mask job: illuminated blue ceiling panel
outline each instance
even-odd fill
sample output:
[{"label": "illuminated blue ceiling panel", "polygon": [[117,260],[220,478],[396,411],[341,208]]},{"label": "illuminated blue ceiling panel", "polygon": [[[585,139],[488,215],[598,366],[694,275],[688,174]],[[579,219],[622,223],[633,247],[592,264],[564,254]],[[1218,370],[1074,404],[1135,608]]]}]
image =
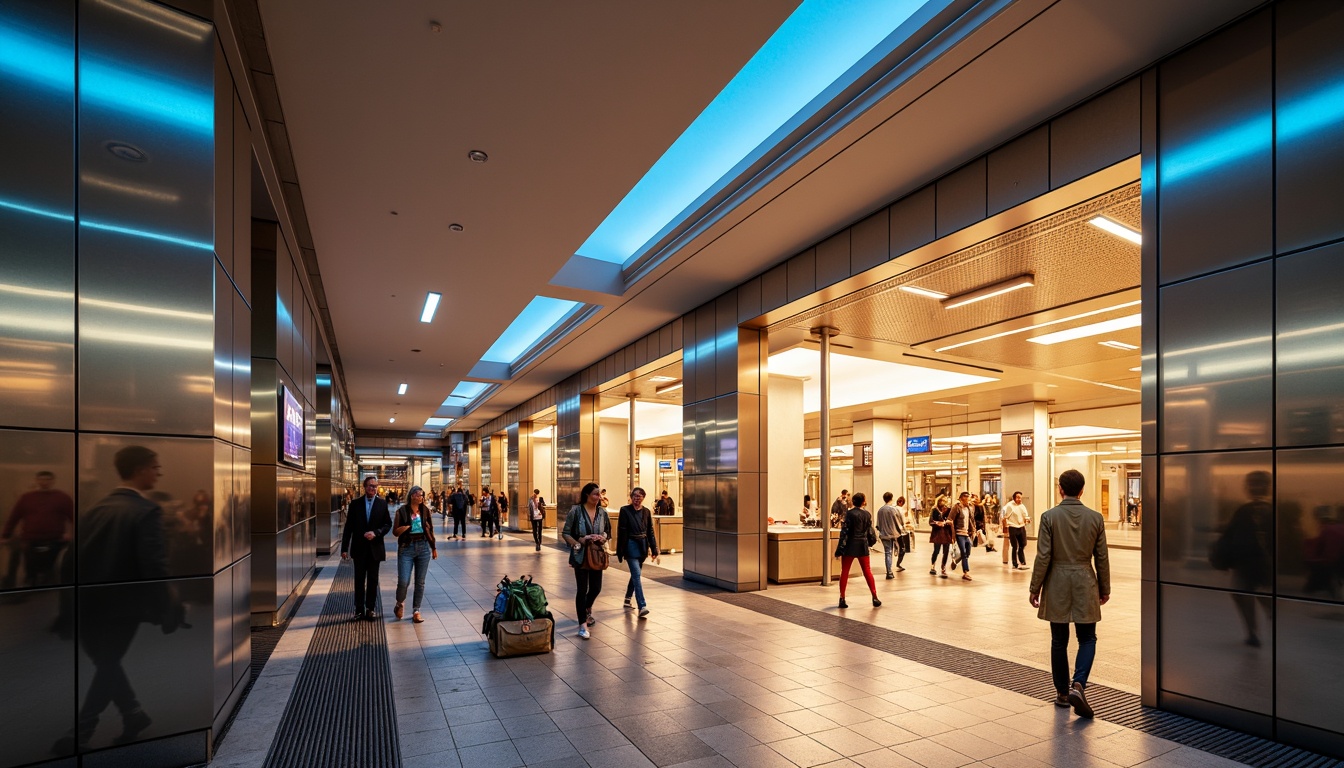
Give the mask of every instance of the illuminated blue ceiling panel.
[{"label": "illuminated blue ceiling panel", "polygon": [[875,51],[884,55],[908,36],[903,34],[892,40],[892,33],[927,6],[946,7],[948,0],[805,0],[654,165],[580,247],[577,255],[609,263],[626,265],[669,225],[676,222],[705,195],[716,192],[743,161],[753,161],[771,148],[767,143],[781,128],[790,127],[809,117],[818,96],[847,87],[875,61],[854,67]]},{"label": "illuminated blue ceiling panel", "polygon": [[577,302],[540,296],[535,296],[482,357],[482,361],[500,363],[511,365],[583,305]]},{"label": "illuminated blue ceiling panel", "polygon": [[483,382],[459,382],[444,402],[444,406],[465,405],[485,391],[491,385]]},{"label": "illuminated blue ceiling panel", "polygon": [[453,420],[452,418],[432,417],[425,422],[425,427],[436,428],[442,428],[448,426]]}]

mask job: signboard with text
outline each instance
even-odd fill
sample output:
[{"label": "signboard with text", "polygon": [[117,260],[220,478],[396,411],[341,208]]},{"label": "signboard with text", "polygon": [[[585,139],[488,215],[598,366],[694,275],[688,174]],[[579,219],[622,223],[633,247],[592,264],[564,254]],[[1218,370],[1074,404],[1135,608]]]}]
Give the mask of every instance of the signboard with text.
[{"label": "signboard with text", "polygon": [[906,437],[906,450],[907,454],[919,454],[931,452],[931,436],[927,436]]},{"label": "signboard with text", "polygon": [[678,472],[684,471],[684,458],[679,456],[676,460],[676,468]]},{"label": "signboard with text", "polygon": [[672,470],[672,460],[658,460],[658,468],[661,470]]},{"label": "signboard with text", "polygon": [[281,449],[280,462],[298,467],[304,467],[304,412],[302,406],[286,386],[282,384],[280,388],[281,432]]}]

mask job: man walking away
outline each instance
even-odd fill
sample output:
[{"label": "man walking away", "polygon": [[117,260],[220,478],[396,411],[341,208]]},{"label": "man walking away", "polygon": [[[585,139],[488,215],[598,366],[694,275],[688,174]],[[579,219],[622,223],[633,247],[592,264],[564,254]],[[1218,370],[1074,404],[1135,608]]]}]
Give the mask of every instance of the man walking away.
[{"label": "man walking away", "polygon": [[[1095,656],[1097,623],[1101,618],[1101,606],[1108,602],[1110,595],[1110,575],[1104,521],[1099,513],[1083,505],[1079,498],[1086,481],[1078,470],[1066,470],[1059,478],[1060,504],[1042,514],[1038,536],[1038,547],[1030,587],[1030,604],[1038,609],[1038,617],[1051,623],[1051,664],[1053,680],[1057,691],[1056,707],[1072,707],[1078,716],[1090,718],[1094,712],[1086,701],[1085,689]],[[1074,623],[1079,646],[1071,685],[1067,655],[1069,623]]]},{"label": "man walking away", "polygon": [[1027,527],[1030,523],[1030,514],[1022,502],[1023,494],[1018,491],[1013,493],[1011,501],[1003,507],[1002,514],[1003,523],[1007,530],[1011,551],[1011,568],[1021,570],[1027,570],[1025,552],[1027,537]]},{"label": "man walking away", "polygon": [[883,495],[884,505],[879,508],[877,515],[877,527],[880,539],[883,545],[887,579],[894,579],[893,564],[893,553],[898,545],[898,539],[901,534],[901,526],[895,509],[892,505],[893,494],[886,491]]},{"label": "man walking away", "polygon": [[459,484],[448,498],[448,503],[453,520],[453,533],[451,540],[465,539],[469,504],[467,495]]}]

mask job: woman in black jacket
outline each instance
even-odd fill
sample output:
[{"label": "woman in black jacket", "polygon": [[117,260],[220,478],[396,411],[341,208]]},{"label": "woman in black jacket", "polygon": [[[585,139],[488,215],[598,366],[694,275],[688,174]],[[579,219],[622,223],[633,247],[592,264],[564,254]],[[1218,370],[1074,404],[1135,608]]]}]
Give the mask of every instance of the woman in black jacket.
[{"label": "woman in black jacket", "polygon": [[933,550],[931,561],[930,575],[937,575],[936,565],[940,549],[942,553],[942,563],[941,578],[947,578],[947,563],[950,551],[950,546],[956,542],[956,538],[945,497],[940,496],[937,501],[937,506],[931,512],[929,516],[929,523],[931,528],[930,541],[933,545]]},{"label": "woman in black jacket", "polygon": [[568,513],[561,536],[571,549],[569,563],[574,568],[576,580],[576,613],[579,624],[578,637],[589,640],[590,635],[589,628],[596,622],[592,612],[594,603],[602,588],[602,570],[591,570],[586,568],[584,547],[591,543],[605,548],[610,536],[611,524],[607,510],[600,503],[601,498],[597,484],[590,482],[584,486],[580,494],[580,503],[573,506]]},{"label": "woman in black jacket", "polygon": [[866,496],[862,493],[854,493],[851,499],[853,506],[845,512],[835,556],[842,558],[839,607],[847,608],[845,597],[848,579],[853,561],[857,558],[872,596],[872,606],[877,607],[882,604],[877,595],[875,582],[870,565],[870,536],[876,540],[871,513],[866,508]]},{"label": "woman in black jacket", "polygon": [[646,494],[642,488],[636,487],[631,494],[631,504],[623,506],[619,512],[617,526],[617,542],[616,555],[618,562],[624,560],[628,565],[630,576],[623,605],[627,610],[632,608],[632,596],[637,600],[639,618],[644,619],[649,613],[642,588],[641,575],[643,562],[651,555],[656,565],[660,559],[653,523],[649,508],[641,506]]}]

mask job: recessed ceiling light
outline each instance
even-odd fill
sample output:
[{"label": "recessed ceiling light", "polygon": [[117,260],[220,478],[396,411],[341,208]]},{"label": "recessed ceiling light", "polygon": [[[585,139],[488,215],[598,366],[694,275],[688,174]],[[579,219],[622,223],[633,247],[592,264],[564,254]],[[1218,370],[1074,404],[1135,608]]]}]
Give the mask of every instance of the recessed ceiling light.
[{"label": "recessed ceiling light", "polygon": [[464,227],[462,224],[454,222],[449,225],[449,229],[454,232],[460,232],[464,231]]},{"label": "recessed ceiling light", "polygon": [[1028,273],[945,299],[942,303],[945,309],[951,309],[963,306],[1020,289],[1034,286],[1034,275]]},{"label": "recessed ceiling light", "polygon": [[396,420],[395,417],[390,417],[389,419],[389,423],[395,423]]},{"label": "recessed ceiling light", "polygon": [[1028,338],[1027,341],[1039,344],[1050,345],[1092,336],[1105,334],[1120,330],[1138,327],[1141,325],[1142,314],[1138,313],[1131,315],[1081,326],[1051,333],[1036,337]]},{"label": "recessed ceiling light", "polygon": [[420,320],[423,323],[429,323],[432,321],[438,305],[441,299],[441,294],[434,292],[429,292],[427,296]]},{"label": "recessed ceiling light", "polygon": [[1142,368],[1141,366],[1137,366],[1127,369],[1131,372],[1141,372]]},{"label": "recessed ceiling light", "polygon": [[934,401],[933,400],[934,404],[939,404],[952,406],[965,407],[969,407],[969,403],[962,403],[947,401]]},{"label": "recessed ceiling light", "polygon": [[1109,233],[1113,234],[1129,241],[1137,245],[1141,245],[1141,233],[1130,228],[1105,216],[1097,216],[1089,220],[1089,223]]},{"label": "recessed ceiling light", "polygon": [[948,297],[948,294],[943,293],[910,285],[901,285],[900,290],[913,294],[936,299],[944,299]]},{"label": "recessed ceiling light", "polygon": [[678,380],[674,377],[661,375],[650,376],[649,381],[652,382],[657,382],[662,383],[676,381]]},{"label": "recessed ceiling light", "polygon": [[470,150],[467,154],[468,158],[473,162],[479,164],[487,162],[489,156],[484,151],[476,150]]},{"label": "recessed ceiling light", "polygon": [[1041,328],[1059,324],[1124,308],[1139,305],[1140,301],[1136,300],[1109,307],[1089,311],[1012,330],[999,332],[986,336],[936,348],[935,352],[943,352],[969,345],[1017,334],[1024,333]]},{"label": "recessed ceiling light", "polygon": [[655,394],[662,394],[682,389],[684,385],[682,381],[677,381],[674,383],[660,386],[655,389]]},{"label": "recessed ceiling light", "polygon": [[398,395],[402,395],[406,394],[408,387],[407,383],[401,383],[398,388],[397,393]]},{"label": "recessed ceiling light", "polygon": [[1116,349],[1127,351],[1131,351],[1139,349],[1138,346],[1114,340],[1108,340],[1106,341],[1099,342],[1100,345]]}]

